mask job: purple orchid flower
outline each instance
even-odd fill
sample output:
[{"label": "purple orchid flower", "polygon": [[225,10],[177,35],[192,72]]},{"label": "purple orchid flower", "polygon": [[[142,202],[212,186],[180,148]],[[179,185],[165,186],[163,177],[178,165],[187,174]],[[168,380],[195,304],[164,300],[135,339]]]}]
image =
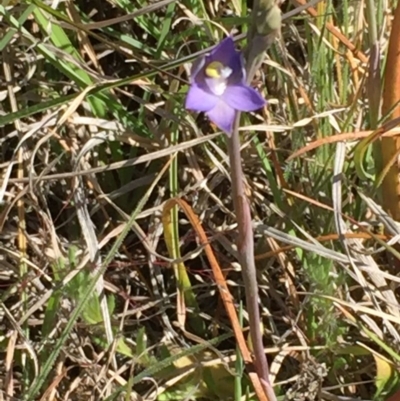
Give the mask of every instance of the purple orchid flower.
[{"label": "purple orchid flower", "polygon": [[264,106],[266,102],[258,92],[247,84],[243,58],[240,52],[236,51],[232,37],[228,37],[223,40],[208,54],[195,61],[192,68],[190,81],[191,85],[186,98],[185,108],[199,112],[204,112],[214,124],[231,137],[236,111],[243,111],[247,112],[257,110]]}]

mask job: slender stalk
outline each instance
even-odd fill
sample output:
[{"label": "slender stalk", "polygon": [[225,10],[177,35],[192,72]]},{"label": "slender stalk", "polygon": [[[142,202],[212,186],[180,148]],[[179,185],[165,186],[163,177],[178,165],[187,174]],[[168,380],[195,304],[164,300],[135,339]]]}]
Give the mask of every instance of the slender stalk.
[{"label": "slender stalk", "polygon": [[[389,122],[400,117],[400,1],[393,10],[393,14],[394,18],[392,22],[383,80],[382,115]],[[400,221],[400,195],[399,162],[398,153],[400,149],[400,137],[386,138],[381,138],[382,168],[386,170],[381,186],[382,204],[385,211],[396,221]],[[395,257],[389,257],[389,260],[394,262],[394,268],[399,267],[400,261]]]},{"label": "slender stalk", "polygon": [[237,243],[239,262],[241,266],[245,289],[247,310],[249,317],[250,335],[254,351],[255,365],[256,370],[264,387],[266,395],[270,401],[275,401],[276,398],[269,380],[269,372],[268,365],[264,350],[261,329],[261,324],[258,302],[258,288],[254,258],[254,245],[252,223],[249,202],[244,191],[243,174],[241,162],[240,147],[240,142],[238,130],[240,122],[240,111],[236,116],[232,137],[228,139],[228,150],[229,154],[232,184],[232,194],[235,211],[238,223],[238,239]]},{"label": "slender stalk", "polygon": [[[264,350],[261,329],[261,322],[258,301],[258,288],[254,255],[254,242],[251,213],[249,202],[245,194],[241,161],[239,129],[241,112],[236,112],[234,127],[232,135],[228,140],[228,150],[230,161],[232,193],[233,202],[238,224],[238,238],[237,245],[239,262],[241,266],[246,296],[246,305],[249,318],[250,335],[254,352],[254,360],[256,371],[264,388],[265,394],[270,401],[277,401],[270,382],[268,364]],[[281,19],[281,12],[275,0],[254,0],[250,26],[247,38],[248,40],[247,47],[245,51],[247,75],[247,82],[251,82],[255,72],[260,67],[265,50],[270,46],[280,29]]]},{"label": "slender stalk", "polygon": [[[18,247],[20,252],[19,271],[22,280],[28,272],[26,263],[27,245],[27,240],[25,234],[26,227],[25,214],[25,206],[23,196],[17,201],[18,215]],[[6,79],[11,108],[13,112],[18,112],[18,106],[13,87],[14,76],[11,50],[8,46],[3,52],[4,61],[3,65],[4,75]],[[22,145],[19,150],[17,156],[18,163],[17,178],[22,180],[24,177],[24,153],[25,145]],[[27,354],[24,350],[21,354],[23,370],[23,386],[29,386],[29,368],[28,363]],[[28,296],[27,292],[24,288],[21,293],[22,303],[22,313],[25,314],[28,308]],[[19,139],[22,140],[22,129],[20,120],[16,119],[14,124],[19,134]],[[25,323],[23,327],[24,334],[29,338],[29,326]]]},{"label": "slender stalk", "polygon": [[[366,0],[366,16],[368,24],[368,32],[370,51],[369,66],[369,70],[367,84],[367,91],[369,106],[370,128],[376,129],[380,118],[380,107],[382,96],[382,92],[380,56],[380,48],[378,34],[376,12],[376,4],[375,0]],[[380,141],[375,141],[373,147],[374,158],[376,169],[379,173],[382,169],[381,145]]]}]

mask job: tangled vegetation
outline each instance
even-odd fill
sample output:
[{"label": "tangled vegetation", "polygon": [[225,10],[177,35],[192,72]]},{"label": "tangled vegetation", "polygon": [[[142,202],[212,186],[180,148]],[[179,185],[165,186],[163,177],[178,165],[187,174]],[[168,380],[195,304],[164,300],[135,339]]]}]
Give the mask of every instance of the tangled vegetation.
[{"label": "tangled vegetation", "polygon": [[[73,1],[9,0],[0,5],[1,88],[0,291],[0,400],[86,400],[257,400],[251,382],[230,319],[233,309],[238,316],[248,349],[252,350],[244,285],[238,261],[237,236],[226,136],[201,113],[188,112],[184,107],[192,61],[231,33],[239,50],[244,48],[252,2],[243,0],[77,0]],[[400,41],[400,8],[395,0],[323,0],[319,1],[287,0],[280,5],[283,15],[282,30],[266,54],[251,83],[267,100],[266,108],[242,115],[240,133],[245,190],[251,205],[263,340],[277,400],[385,400],[399,389],[400,337],[398,222],[400,218],[397,158],[400,146],[397,142],[400,92],[400,57],[395,48]],[[232,311],[221,301],[221,279],[232,295]],[[393,22],[395,11],[399,14],[398,25]]]}]

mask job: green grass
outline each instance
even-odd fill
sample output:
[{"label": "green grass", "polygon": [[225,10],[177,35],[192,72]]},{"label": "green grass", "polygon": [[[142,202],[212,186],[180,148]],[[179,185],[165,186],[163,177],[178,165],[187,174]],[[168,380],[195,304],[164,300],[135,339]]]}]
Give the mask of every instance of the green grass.
[{"label": "green grass", "polygon": [[[242,278],[234,263],[236,235],[224,135],[202,138],[216,132],[204,116],[187,112],[183,105],[188,86],[188,72],[196,52],[205,52],[233,28],[240,34],[248,30],[247,2],[172,1],[164,3],[126,0],[61,2],[53,9],[47,1],[4,2],[0,7],[2,64],[1,165],[3,172],[0,212],[1,300],[0,348],[5,360],[0,369],[3,396],[23,400],[129,400],[138,397],[165,400],[256,400],[207,260],[185,216],[174,207],[167,223],[161,217],[166,200],[181,196],[199,217],[230,286],[246,338],[248,325]],[[382,66],[385,62],[390,19],[383,0],[373,2],[374,10],[361,7],[360,2],[323,0],[316,6],[317,18],[303,12],[284,21],[281,37],[273,44],[253,82],[270,102],[264,111],[243,114],[241,134],[243,166],[255,224],[256,255],[267,254],[257,260],[265,344],[278,400],[288,392],[301,392],[315,384],[325,400],[342,396],[383,401],[399,387],[399,303],[396,273],[383,250],[395,232],[390,230],[391,218],[380,211],[380,198],[373,183],[377,173],[376,149],[356,146],[359,141],[323,145],[288,161],[289,156],[309,143],[343,133],[358,133],[380,127],[379,92],[371,94],[365,85],[368,69],[326,28],[331,23],[364,54],[368,54],[376,36],[381,40]],[[129,19],[104,25],[100,22],[133,14]],[[177,314],[183,300],[185,319]],[[284,14],[295,7],[285,1]],[[376,231],[378,225],[385,227],[388,235]],[[341,173],[334,177],[335,162]],[[79,180],[73,173],[79,167]]]}]

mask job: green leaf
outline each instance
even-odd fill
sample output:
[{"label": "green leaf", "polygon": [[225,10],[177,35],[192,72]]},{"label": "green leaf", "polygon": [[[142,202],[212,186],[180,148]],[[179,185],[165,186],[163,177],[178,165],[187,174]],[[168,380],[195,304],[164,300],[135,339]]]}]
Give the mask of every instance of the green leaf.
[{"label": "green leaf", "polygon": [[375,360],[376,368],[376,373],[375,380],[376,390],[374,400],[386,398],[390,394],[393,389],[399,385],[399,381],[400,377],[397,371],[391,363],[374,353],[373,355]]},{"label": "green leaf", "polygon": [[103,322],[103,319],[101,311],[99,299],[98,299],[97,295],[93,294],[87,303],[82,314],[83,317],[85,321],[89,324],[95,325],[100,323]]},{"label": "green leaf", "polygon": [[356,172],[358,176],[361,180],[367,180],[369,181],[374,179],[374,175],[371,174],[366,171],[365,166],[366,157],[371,151],[368,146],[371,145],[376,137],[373,132],[372,134],[360,141],[355,148],[354,153],[354,161]]},{"label": "green leaf", "polygon": [[124,337],[121,336],[117,341],[117,346],[116,348],[117,352],[118,352],[123,355],[132,358],[134,358],[134,354],[132,350],[127,344]]}]

